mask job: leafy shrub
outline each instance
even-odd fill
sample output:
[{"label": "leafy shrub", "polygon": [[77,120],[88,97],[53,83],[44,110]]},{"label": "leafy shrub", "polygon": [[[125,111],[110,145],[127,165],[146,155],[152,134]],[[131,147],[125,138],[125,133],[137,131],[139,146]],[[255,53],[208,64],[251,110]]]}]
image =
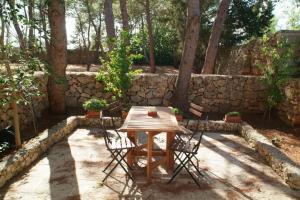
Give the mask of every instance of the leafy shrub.
[{"label": "leafy shrub", "polygon": [[95,79],[103,83],[105,92],[109,92],[113,94],[113,99],[125,98],[126,91],[128,90],[131,84],[134,75],[139,74],[142,70],[133,70],[132,67],[133,60],[136,55],[131,54],[131,48],[128,44],[129,36],[128,32],[122,32],[119,39],[117,39],[114,45],[114,49],[108,54],[108,61],[102,61],[103,65],[97,75]]},{"label": "leafy shrub", "polygon": [[266,103],[270,118],[270,114],[273,108],[279,104],[283,100],[284,96],[282,90],[283,83],[295,72],[295,68],[293,67],[292,60],[292,51],[291,46],[286,39],[282,38],[271,38],[265,35],[262,40],[262,44],[261,53],[265,58],[267,62],[259,63],[258,66],[262,72],[263,77],[262,82],[266,86],[267,94],[267,98]]},{"label": "leafy shrub", "polygon": [[108,107],[108,105],[106,101],[107,100],[99,99],[92,98],[92,99],[85,101],[83,105],[83,108],[88,111],[100,111]]}]

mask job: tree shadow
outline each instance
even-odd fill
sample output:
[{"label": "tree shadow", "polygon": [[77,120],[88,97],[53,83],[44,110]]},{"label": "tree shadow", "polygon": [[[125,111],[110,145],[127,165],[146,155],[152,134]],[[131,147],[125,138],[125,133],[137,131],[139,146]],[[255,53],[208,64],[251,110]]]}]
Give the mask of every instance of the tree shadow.
[{"label": "tree shadow", "polygon": [[68,139],[65,139],[55,145],[55,148],[52,148],[48,153],[47,158],[49,162],[50,170],[50,176],[49,180],[50,192],[51,199],[66,199],[81,200],[80,196],[78,182],[76,172],[75,160],[73,159],[71,148]]},{"label": "tree shadow", "polygon": [[[207,140],[207,139],[203,138],[204,144],[203,142],[203,146],[204,146],[211,150],[220,155],[227,160],[232,164],[237,166],[244,170],[249,174],[256,177],[259,180],[265,183],[267,183],[278,190],[281,191],[287,195],[295,198],[299,198],[300,194],[299,194],[292,190],[286,185],[282,183],[278,180],[275,178],[270,176],[248,164],[239,160],[238,157],[234,156],[223,150],[216,145]],[[265,163],[260,160],[259,157],[255,157],[255,153],[250,155],[255,159],[257,164],[261,164],[265,165]],[[211,137],[212,136],[208,134],[204,135],[207,137]],[[235,143],[235,141],[228,139],[231,142]],[[251,151],[255,152],[254,150]],[[268,167],[270,166],[265,166]]]}]

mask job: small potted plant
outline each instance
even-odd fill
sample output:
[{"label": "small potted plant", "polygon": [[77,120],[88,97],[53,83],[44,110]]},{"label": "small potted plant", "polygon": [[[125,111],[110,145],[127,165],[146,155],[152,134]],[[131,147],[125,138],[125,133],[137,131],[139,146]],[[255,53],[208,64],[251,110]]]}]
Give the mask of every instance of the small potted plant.
[{"label": "small potted plant", "polygon": [[155,107],[150,107],[148,111],[148,116],[155,117],[157,117],[157,111]]},{"label": "small potted plant", "polygon": [[122,110],[122,118],[125,119],[126,119],[127,116],[130,109],[130,106],[124,106]]},{"label": "small potted plant", "polygon": [[171,111],[172,109],[172,113],[174,113],[176,117],[177,121],[182,121],[183,120],[182,111],[177,108],[172,108]]},{"label": "small potted plant", "polygon": [[87,115],[85,115],[89,118],[101,118],[102,116],[102,111],[106,108],[107,108],[108,105],[106,101],[107,100],[101,99],[92,98],[84,102],[83,107],[87,112]]},{"label": "small potted plant", "polygon": [[235,111],[234,112],[230,112],[226,114],[225,115],[224,121],[226,122],[233,123],[240,123],[242,122],[240,113]]}]

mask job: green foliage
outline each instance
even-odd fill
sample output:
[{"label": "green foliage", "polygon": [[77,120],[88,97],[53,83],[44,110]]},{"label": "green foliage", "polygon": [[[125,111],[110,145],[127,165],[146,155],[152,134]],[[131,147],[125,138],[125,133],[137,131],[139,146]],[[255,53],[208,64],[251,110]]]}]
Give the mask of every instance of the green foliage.
[{"label": "green foliage", "polygon": [[173,114],[174,113],[176,115],[182,115],[183,113],[180,109],[176,108],[172,108],[171,110]]},{"label": "green foliage", "polygon": [[107,100],[101,99],[91,98],[93,99],[88,100],[83,103],[83,108],[88,111],[100,111],[107,108],[108,106],[108,105],[106,101]]},{"label": "green foliage", "polygon": [[233,3],[231,7],[227,18],[225,24],[224,30],[221,41],[224,46],[232,46],[236,45],[253,38],[262,37],[266,33],[270,31],[270,27],[272,23],[274,6],[274,1],[249,0],[232,0]]},{"label": "green foliage", "polygon": [[[15,100],[18,103],[23,103],[27,104],[32,102],[32,98],[42,95],[39,90],[40,85],[38,83],[37,78],[34,74],[37,69],[41,69],[42,65],[37,58],[33,57],[28,57],[25,59],[22,54],[17,56],[20,62],[19,64],[13,67],[12,71],[13,77],[11,78],[5,70],[5,64],[10,61],[6,59],[0,61],[2,61],[0,64],[2,67],[3,72],[0,73],[0,105],[2,106],[6,104],[10,103]],[[7,55],[4,57],[9,58],[13,53],[15,57],[16,56],[12,49],[12,46],[8,45],[1,49],[1,55]],[[13,98],[12,95],[14,92],[16,95],[16,99]]]},{"label": "green foliage", "polygon": [[131,54],[131,49],[129,44],[128,46],[129,36],[128,32],[122,32],[119,39],[116,40],[114,44],[114,49],[109,53],[107,61],[102,61],[103,65],[97,74],[96,79],[104,84],[104,90],[113,94],[113,98],[116,99],[124,98],[126,93],[130,86],[134,75],[138,74],[142,71],[132,69],[132,61],[136,55]]},{"label": "green foliage", "polygon": [[234,111],[226,113],[227,116],[240,116],[240,113],[236,111]]},{"label": "green foliage", "polygon": [[283,100],[284,96],[281,88],[286,79],[290,77],[296,70],[292,67],[292,51],[291,46],[286,39],[282,38],[275,38],[277,37],[272,38],[264,36],[262,40],[262,45],[261,52],[264,57],[266,61],[258,65],[261,70],[263,75],[263,80],[262,78],[263,83],[266,87],[267,91],[267,98],[266,102],[268,109],[270,115],[271,110]]}]

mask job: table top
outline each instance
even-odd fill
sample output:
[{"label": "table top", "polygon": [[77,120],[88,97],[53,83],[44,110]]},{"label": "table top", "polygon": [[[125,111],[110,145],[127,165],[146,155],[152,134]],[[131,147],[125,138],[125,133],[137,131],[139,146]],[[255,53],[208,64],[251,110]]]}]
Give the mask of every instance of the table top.
[{"label": "table top", "polygon": [[[180,127],[176,119],[175,115],[171,112],[171,108],[167,107],[159,107],[153,106],[149,107],[145,106],[132,106],[127,116],[123,125],[120,129],[122,131],[144,131],[171,132],[180,131]],[[155,117],[148,116],[148,112],[150,108],[155,108],[157,112],[157,116]]]}]

